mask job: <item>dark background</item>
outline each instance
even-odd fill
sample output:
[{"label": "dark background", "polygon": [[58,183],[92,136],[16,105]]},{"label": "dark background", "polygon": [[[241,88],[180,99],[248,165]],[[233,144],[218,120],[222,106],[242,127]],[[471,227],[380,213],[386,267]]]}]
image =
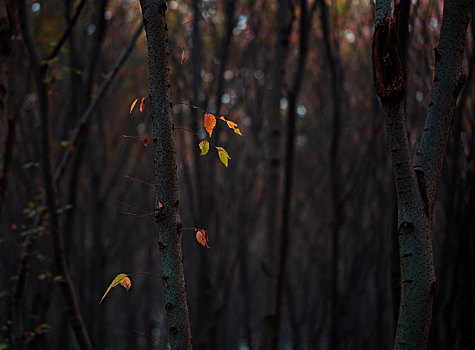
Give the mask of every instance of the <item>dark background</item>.
[{"label": "dark background", "polygon": [[[254,349],[258,343],[264,282],[266,210],[271,205],[277,210],[276,238],[282,229],[283,188],[289,102],[298,69],[304,69],[295,108],[297,113],[286,271],[284,279],[280,339],[280,349],[329,349],[332,302],[338,297],[338,328],[340,349],[389,349],[393,344],[399,283],[396,229],[396,201],[382,109],[373,85],[371,45],[374,22],[374,2],[367,0],[339,0],[316,6],[305,30],[308,53],[303,67],[299,27],[302,16],[301,1],[290,1],[294,18],[290,28],[288,55],[274,57],[276,26],[276,2],[267,0],[211,1],[169,1],[170,74],[180,190],[180,212],[184,228],[183,237],[184,266],[194,345],[206,349]],[[162,280],[146,275],[132,276],[132,289],[113,288],[103,303],[98,303],[112,279],[119,273],[146,272],[160,274],[156,224],[147,216],[153,209],[153,148],[144,146],[142,139],[151,137],[151,122],[147,99],[143,115],[136,109],[129,115],[130,105],[135,98],[149,95],[146,42],[143,32],[130,56],[96,108],[72,154],[58,188],[68,264],[91,340],[96,349],[167,349],[166,316],[162,299]],[[31,257],[21,307],[27,349],[76,349],[74,335],[67,324],[62,297],[56,285],[53,253],[47,215],[41,215],[44,191],[40,167],[38,101],[19,28],[14,25],[9,68],[7,115],[13,126],[0,220],[0,348],[9,344],[13,289],[25,240],[32,240]],[[465,65],[469,77],[459,99],[436,202],[433,229],[435,263],[438,280],[429,349],[475,349],[475,135],[473,131],[475,104],[471,71],[475,57],[472,23],[468,28]],[[138,1],[87,1],[67,42],[50,67],[49,87],[51,152],[55,168],[68,147],[67,140],[142,19]],[[406,1],[408,27],[404,63],[407,74],[407,107],[409,139],[414,154],[417,149],[428,108],[434,68],[433,50],[440,32],[442,1]],[[70,20],[79,1],[26,1],[39,52],[46,58]],[[221,164],[215,150],[200,158],[198,144],[204,136],[202,113],[178,102],[186,102],[238,123],[242,138],[218,121],[212,142],[225,148],[231,157],[228,169]],[[265,196],[270,156],[269,129],[280,129],[280,174],[275,202],[269,203]],[[276,60],[282,60],[284,79],[281,89],[279,116],[269,116],[271,76]],[[210,249],[200,246],[195,239],[195,226],[208,231]],[[332,247],[336,233],[339,238],[336,256]],[[337,276],[337,291],[331,289],[331,280]],[[314,1],[307,1],[307,15]],[[187,58],[181,65],[182,50]]]}]

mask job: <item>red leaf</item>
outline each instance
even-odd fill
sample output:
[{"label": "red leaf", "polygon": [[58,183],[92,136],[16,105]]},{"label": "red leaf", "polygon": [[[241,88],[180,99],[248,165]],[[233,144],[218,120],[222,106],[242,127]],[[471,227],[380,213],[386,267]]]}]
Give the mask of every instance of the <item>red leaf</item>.
[{"label": "red leaf", "polygon": [[75,149],[75,145],[71,145],[69,149],[69,151],[71,154],[74,153]]},{"label": "red leaf", "polygon": [[142,98],[141,100],[140,109],[141,114],[144,110],[145,105],[144,104],[144,99],[146,98]]},{"label": "red leaf", "polygon": [[204,247],[210,248],[208,244],[208,235],[206,231],[204,230],[199,230],[196,234],[196,238],[199,243]]},{"label": "red leaf", "polygon": [[183,49],[181,59],[181,64],[183,64],[186,58],[185,56],[185,52]]},{"label": "red leaf", "polygon": [[147,147],[149,143],[149,141],[146,137],[143,141],[144,146]]}]

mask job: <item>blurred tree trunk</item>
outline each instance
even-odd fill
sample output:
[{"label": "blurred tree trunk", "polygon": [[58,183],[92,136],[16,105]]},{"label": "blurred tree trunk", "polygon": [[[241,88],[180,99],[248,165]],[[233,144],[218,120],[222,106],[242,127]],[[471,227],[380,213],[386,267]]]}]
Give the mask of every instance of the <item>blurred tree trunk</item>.
[{"label": "blurred tree trunk", "polygon": [[9,156],[8,147],[9,141],[12,137],[12,131],[9,125],[13,124],[9,119],[7,113],[7,95],[8,65],[11,47],[11,33],[9,21],[7,14],[6,2],[2,1],[0,5],[0,216],[7,180],[7,161]]},{"label": "blurred tree trunk", "polygon": [[284,167],[284,185],[282,203],[282,214],[281,239],[279,251],[280,259],[277,284],[277,302],[276,321],[277,333],[280,333],[280,327],[281,311],[283,304],[284,285],[288,255],[290,248],[290,242],[289,237],[292,203],[292,192],[295,146],[296,122],[296,113],[298,97],[300,92],[304,77],[305,67],[308,51],[308,43],[311,25],[311,19],[316,7],[317,1],[314,1],[312,6],[308,9],[307,0],[300,0],[299,42],[299,49],[297,61],[297,67],[293,77],[292,86],[288,93],[287,125],[286,146],[286,153]]},{"label": "blurred tree trunk", "polygon": [[289,18],[288,0],[277,0],[276,25],[277,34],[274,48],[272,69],[268,87],[270,91],[266,100],[267,106],[268,148],[268,157],[266,211],[266,226],[263,263],[264,287],[262,298],[262,322],[260,330],[259,350],[266,350],[276,349],[278,344],[277,323],[278,291],[277,287],[278,273],[280,261],[279,248],[280,237],[277,222],[279,188],[280,156],[280,142],[281,132],[280,103],[282,84],[284,79],[285,61],[287,56],[291,26]]},{"label": "blurred tree trunk", "polygon": [[[65,300],[70,323],[75,333],[78,346],[82,349],[91,349],[92,347],[79,306],[76,294],[69,272],[64,245],[63,233],[58,216],[56,203],[57,199],[55,184],[53,180],[53,176],[50,151],[50,134],[48,95],[47,93],[48,87],[45,81],[48,71],[48,66],[45,60],[40,57],[32,31],[26,10],[25,0],[17,1],[18,16],[23,39],[27,48],[33,77],[37,90],[41,128],[41,146],[40,144],[43,178],[46,197],[46,205],[50,221],[50,225],[55,261],[56,275],[61,278],[58,283]],[[54,58],[61,47],[57,45],[48,59]]]},{"label": "blurred tree trunk", "polygon": [[168,31],[165,13],[167,8],[166,1],[140,0],[147,39],[149,66],[150,101],[152,109],[154,157],[155,197],[156,222],[159,230],[158,244],[161,253],[162,275],[166,283],[165,292],[165,307],[168,319],[168,331],[170,344],[172,349],[191,349],[191,335],[185,285],[181,239],[182,239],[182,227],[179,210],[177,171],[176,154],[172,134],[174,128],[171,113],[169,73]]},{"label": "blurred tree trunk", "polygon": [[387,134],[397,191],[398,211],[398,229],[401,270],[401,297],[398,323],[394,345],[394,349],[423,349],[427,347],[434,299],[437,287],[432,250],[432,225],[433,211],[440,174],[447,146],[457,98],[466,80],[463,70],[463,58],[465,39],[465,34],[469,19],[469,1],[463,0],[445,1],[439,44],[434,50],[436,66],[432,94],[423,134],[414,167],[412,161],[407,132],[405,108],[405,80],[399,51],[398,24],[400,7],[391,0],[380,0],[376,6],[376,23],[373,41],[373,63],[376,88],[386,114]]},{"label": "blurred tree trunk", "polygon": [[339,260],[340,234],[343,218],[343,213],[340,182],[341,176],[341,171],[339,161],[339,153],[341,126],[342,91],[343,75],[341,70],[340,55],[337,41],[332,44],[329,19],[329,11],[325,0],[320,0],[321,10],[321,21],[324,45],[330,71],[330,80],[333,109],[332,123],[331,142],[329,153],[330,171],[331,206],[332,220],[330,227],[332,232],[331,237],[330,290],[331,307],[330,336],[330,349],[339,349],[340,345],[339,319],[341,310],[339,288]]}]

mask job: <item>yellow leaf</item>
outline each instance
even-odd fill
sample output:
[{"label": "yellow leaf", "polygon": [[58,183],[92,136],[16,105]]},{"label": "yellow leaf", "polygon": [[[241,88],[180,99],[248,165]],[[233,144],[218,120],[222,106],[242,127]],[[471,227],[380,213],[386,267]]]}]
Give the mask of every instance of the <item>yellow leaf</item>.
[{"label": "yellow leaf", "polygon": [[129,291],[129,290],[131,286],[131,281],[129,277],[125,277],[120,281],[120,285],[124,287],[127,290],[125,291]]},{"label": "yellow leaf", "polygon": [[220,147],[216,147],[217,151],[218,149],[218,154],[221,161],[227,168],[228,166],[228,159],[232,159],[231,158],[228,154],[224,148]]},{"label": "yellow leaf", "polygon": [[199,143],[199,147],[201,150],[201,154],[199,155],[203,155],[202,156],[207,154],[209,150],[209,142],[207,141],[202,141]]},{"label": "yellow leaf", "polygon": [[212,134],[212,132],[216,124],[216,118],[214,115],[207,113],[204,116],[204,124],[205,128],[209,134],[210,138]]},{"label": "yellow leaf", "polygon": [[226,119],[222,116],[221,115],[220,119],[227,123],[228,126],[231,130],[232,128],[234,132],[239,135],[242,136],[242,134],[237,126],[239,126],[234,122]]},{"label": "yellow leaf", "polygon": [[120,274],[118,275],[117,275],[107,289],[100,302],[102,303],[102,302],[108,293],[111,289],[112,288],[116,286],[121,283],[122,280],[126,277],[127,277],[127,274]]},{"label": "yellow leaf", "polygon": [[226,122],[229,128],[233,129],[237,127],[237,124],[231,121],[227,120],[226,121]]},{"label": "yellow leaf", "polygon": [[233,127],[234,132],[239,135],[242,136],[242,134],[239,129],[240,128],[235,127],[234,129]]},{"label": "yellow leaf", "polygon": [[139,99],[140,98],[136,98],[133,102],[130,107],[130,114],[131,114],[135,106]]}]

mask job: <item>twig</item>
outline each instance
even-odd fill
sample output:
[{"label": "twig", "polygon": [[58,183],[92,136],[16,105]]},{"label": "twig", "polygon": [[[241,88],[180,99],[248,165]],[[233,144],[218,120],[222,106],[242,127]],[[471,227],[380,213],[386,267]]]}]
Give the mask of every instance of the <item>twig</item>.
[{"label": "twig", "polygon": [[174,104],[173,107],[177,105],[185,105],[191,107],[191,108],[199,110],[204,113],[208,113],[207,111],[199,107],[192,104],[190,104],[186,102],[178,102]]},{"label": "twig", "polygon": [[128,176],[130,175],[125,175],[126,178],[136,182],[140,183],[154,187],[155,187],[155,184],[144,181],[134,177]]},{"label": "twig", "polygon": [[132,330],[132,332],[134,332],[140,335],[146,336],[147,337],[159,343],[160,343],[160,340],[150,335],[143,332],[138,331],[136,330]]}]

